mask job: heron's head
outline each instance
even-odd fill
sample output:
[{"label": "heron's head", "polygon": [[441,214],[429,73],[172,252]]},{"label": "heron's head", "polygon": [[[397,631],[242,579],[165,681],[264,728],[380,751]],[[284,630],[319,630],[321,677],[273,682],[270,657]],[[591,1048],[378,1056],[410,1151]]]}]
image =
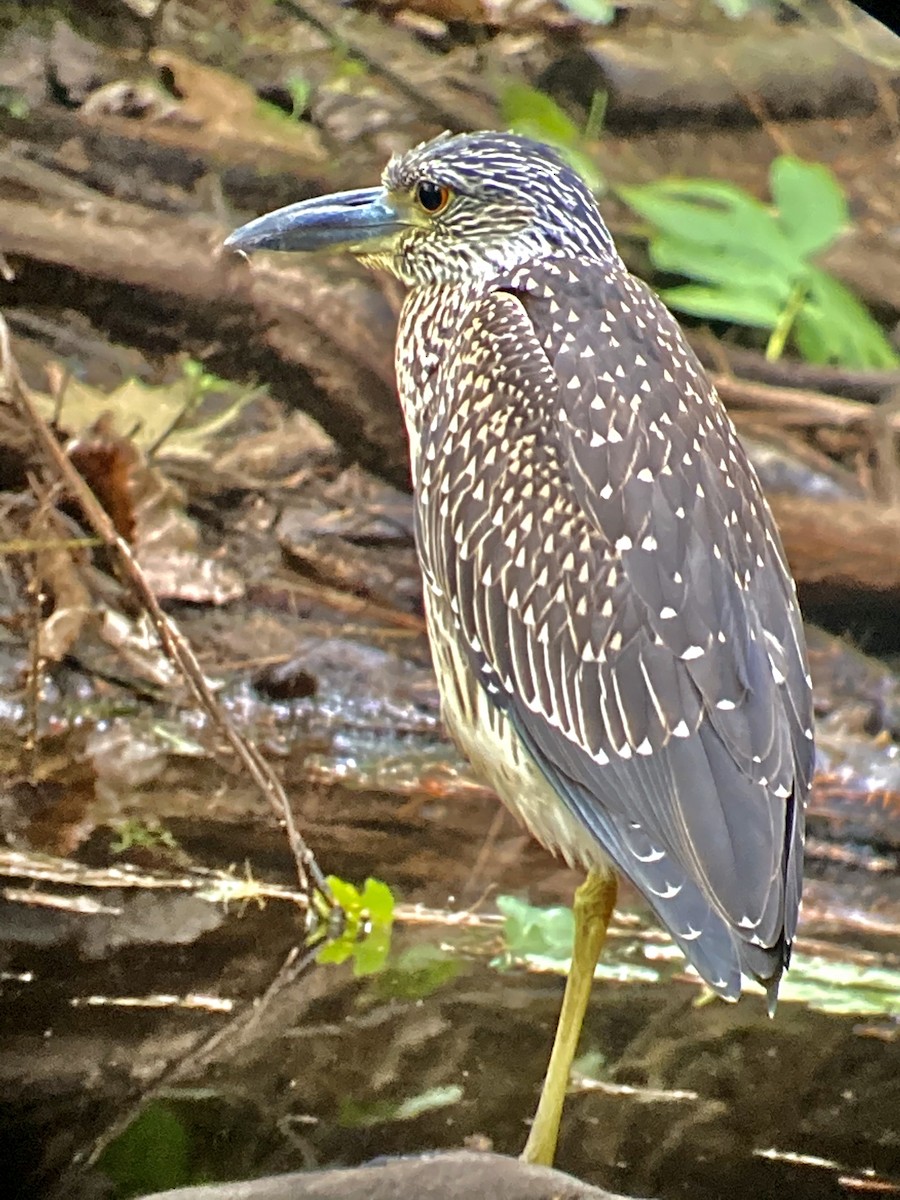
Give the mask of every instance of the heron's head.
[{"label": "heron's head", "polygon": [[481,132],[452,136],[445,134],[390,160],[379,187],[330,195],[291,205],[256,219],[232,233],[225,245],[244,252],[263,250],[294,251],[345,250],[371,265],[387,269],[409,286],[436,283],[454,283],[492,277],[528,261],[570,253],[608,260],[618,256],[588,186],[552,149],[525,137],[508,133]]}]

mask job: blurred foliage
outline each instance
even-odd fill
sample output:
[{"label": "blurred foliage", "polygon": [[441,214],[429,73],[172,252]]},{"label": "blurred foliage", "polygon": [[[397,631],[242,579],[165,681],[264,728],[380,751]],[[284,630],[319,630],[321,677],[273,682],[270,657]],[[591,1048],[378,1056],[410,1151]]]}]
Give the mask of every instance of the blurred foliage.
[{"label": "blurred foliage", "polygon": [[214,448],[216,436],[233,426],[247,406],[261,395],[260,388],[249,389],[221,379],[205,371],[202,364],[190,359],[182,363],[182,377],[160,385],[151,385],[132,377],[108,393],[70,375],[58,394],[32,392],[42,416],[74,435],[94,429],[102,417],[106,429],[128,439],[145,452],[155,452],[164,447],[164,457],[190,461],[207,462]]},{"label": "blurred foliage", "polygon": [[563,906],[544,908],[536,907],[512,895],[499,895],[497,899],[497,906],[505,919],[504,927],[507,961],[521,959],[534,956],[568,962],[571,956],[574,933],[574,917],[571,909]]},{"label": "blurred foliage", "polygon": [[125,1198],[176,1187],[193,1182],[205,1182],[191,1175],[189,1135],[176,1109],[166,1102],[155,1100],[147,1104],[138,1116],[104,1151],[98,1162],[99,1169],[114,1183],[117,1197]]},{"label": "blurred foliage", "polygon": [[454,1105],[462,1099],[463,1089],[458,1084],[431,1088],[416,1095],[397,1101],[384,1100],[370,1101],[361,1101],[345,1098],[340,1107],[339,1124],[348,1128],[365,1128],[388,1122],[414,1120],[425,1113]]},{"label": "blurred foliage", "polygon": [[442,947],[429,942],[423,942],[407,948],[381,972],[374,983],[375,995],[380,999],[418,1000],[431,995],[458,976],[462,967],[462,960]]},{"label": "blurred foliage", "polygon": [[126,820],[115,826],[117,835],[109,847],[112,854],[122,854],[132,849],[165,849],[174,850],[178,849],[178,844],[172,833],[155,820],[142,821],[138,820]]},{"label": "blurred foliage", "polygon": [[900,1017],[900,970],[894,967],[855,963],[817,955],[795,954],[780,989],[780,1000],[801,1002],[811,1009],[834,1014]]},{"label": "blurred foliage", "polygon": [[293,119],[300,119],[308,106],[312,90],[312,85],[305,77],[297,73],[293,73],[288,76],[286,83],[291,98],[292,106],[291,115]]},{"label": "blurred foliage", "polygon": [[[512,895],[502,895],[497,897],[497,905],[504,917],[505,952],[492,963],[502,969],[523,961],[536,969],[563,972],[569,970],[574,936],[574,917],[571,909],[564,906],[538,907]],[[644,961],[640,944],[630,939],[609,940],[595,970],[595,977],[634,982],[657,982],[661,972]],[[672,958],[680,963],[680,951],[673,947],[656,947],[658,961]]]},{"label": "blurred foliage", "polygon": [[662,290],[662,299],[672,307],[697,317],[757,327],[771,331],[766,356],[777,359],[789,338],[807,361],[863,368],[889,368],[900,361],[879,327],[858,300],[834,278],[813,264],[815,255],[829,247],[850,224],[847,204],[841,187],[826,167],[783,155],[773,161],[769,176],[773,205],[765,205],[739,187],[725,182],[702,179],[664,179],[652,184],[618,189],[629,205],[650,224],[647,231],[651,261],[657,270],[699,281]]},{"label": "blurred foliage", "polygon": [[[780,1001],[799,1002],[816,1011],[847,1015],[898,1017],[900,1013],[900,970],[890,966],[862,964],[795,952],[780,989]],[[493,963],[502,968],[524,961],[542,970],[567,971],[570,963],[574,929],[574,916],[568,907],[539,908],[509,894],[497,897],[497,905],[504,917],[505,953]],[[634,952],[648,953],[650,949],[629,938],[608,940],[595,975],[623,982],[656,981],[661,971],[641,962]],[[685,970],[682,954],[673,943],[652,945],[653,963],[680,975]],[[763,991],[758,985],[746,983],[747,990]]]},{"label": "blurred foliage", "polygon": [[762,7],[766,0],[715,0],[717,6],[725,15],[734,20],[738,20],[744,17],[755,8]]},{"label": "blurred foliage", "polygon": [[394,898],[387,885],[370,877],[366,880],[361,892],[354,884],[330,875],[327,880],[335,900],[343,914],[343,926],[338,936],[326,943],[318,953],[318,962],[339,964],[352,959],[354,975],[361,976],[378,972],[384,967],[389,953],[394,911]]},{"label": "blurred foliage", "polygon": [[501,87],[499,99],[504,122],[510,130],[553,146],[596,194],[605,188],[603,177],[588,151],[588,143],[599,135],[606,98],[604,92],[595,97],[585,131],[581,130],[553,99],[537,89],[516,81],[510,81]]},{"label": "blurred foliage", "polygon": [[30,114],[30,106],[25,96],[15,89],[4,85],[0,85],[0,111],[6,112],[14,120],[22,120]]},{"label": "blurred foliage", "polygon": [[562,6],[575,16],[591,24],[610,24],[615,17],[618,6],[615,0],[560,0]]}]

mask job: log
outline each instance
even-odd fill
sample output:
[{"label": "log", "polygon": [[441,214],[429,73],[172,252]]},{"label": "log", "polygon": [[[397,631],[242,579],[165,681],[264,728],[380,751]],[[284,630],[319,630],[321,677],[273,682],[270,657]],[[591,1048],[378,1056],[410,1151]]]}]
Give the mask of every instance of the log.
[{"label": "log", "polygon": [[[880,71],[862,54],[854,53],[824,29],[779,26],[770,20],[744,25],[743,31],[677,30],[660,25],[643,29],[630,36],[597,38],[560,56],[539,80],[539,86],[575,101],[587,111],[597,90],[609,92],[606,125],[617,132],[685,124],[757,125],[761,113],[772,122],[873,112],[879,102],[879,87],[891,89],[897,72]],[[896,55],[896,39],[885,26],[872,44]]]},{"label": "log", "polygon": [[461,1200],[490,1194],[493,1200],[625,1200],[554,1169],[531,1165],[509,1156],[466,1150],[385,1158],[358,1167],[291,1173],[243,1182],[216,1184],[170,1190],[147,1196],[142,1200]]},{"label": "log", "polygon": [[[0,199],[0,254],[9,255],[18,279],[0,283],[0,306],[28,307],[37,293],[51,294],[56,302],[85,310],[137,345],[160,351],[160,325],[173,327],[172,347],[191,348],[183,326],[192,327],[197,348],[215,341],[204,362],[220,374],[243,379],[254,372],[268,381],[273,394],[293,407],[302,406],[362,462],[397,480],[407,478],[406,452],[393,390],[393,348],[394,314],[385,294],[371,280],[351,271],[342,276],[332,264],[299,259],[272,265],[218,253],[228,228],[203,215],[173,215],[102,196],[71,181],[60,181],[54,171],[20,162],[8,154],[0,159],[0,184],[16,180],[25,193],[38,191],[39,201]],[[85,287],[85,279],[104,283],[101,289]]]},{"label": "log", "polygon": [[885,599],[900,596],[900,509],[879,504],[873,501],[837,500],[821,501],[806,497],[776,494],[769,497],[794,577],[799,585],[815,586],[819,594],[825,591],[854,592],[857,597],[867,592],[881,593]]}]

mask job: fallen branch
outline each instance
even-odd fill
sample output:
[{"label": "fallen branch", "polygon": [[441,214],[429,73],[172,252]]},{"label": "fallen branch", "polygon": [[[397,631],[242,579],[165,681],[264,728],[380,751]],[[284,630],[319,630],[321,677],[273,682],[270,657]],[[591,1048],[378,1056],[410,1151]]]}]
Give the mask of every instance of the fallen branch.
[{"label": "fallen branch", "polygon": [[[769,423],[784,428],[821,428],[881,430],[885,419],[878,406],[806,389],[776,386],[718,373],[711,373],[711,377],[721,397],[729,407],[754,410],[765,414]],[[900,412],[893,412],[888,419],[889,427],[896,433],[900,433]]]},{"label": "fallen branch", "polygon": [[816,392],[876,404],[900,386],[900,369],[875,370],[816,363],[785,357],[770,361],[762,353],[743,347],[724,343],[707,333],[696,330],[688,333],[691,346],[709,372],[719,372],[721,376],[733,376],[743,380],[785,388]]},{"label": "fallen branch", "polygon": [[825,500],[795,495],[773,493],[768,496],[793,574],[799,585],[826,585],[830,588],[850,588],[860,592],[900,593],[900,508],[883,505],[871,500]]}]

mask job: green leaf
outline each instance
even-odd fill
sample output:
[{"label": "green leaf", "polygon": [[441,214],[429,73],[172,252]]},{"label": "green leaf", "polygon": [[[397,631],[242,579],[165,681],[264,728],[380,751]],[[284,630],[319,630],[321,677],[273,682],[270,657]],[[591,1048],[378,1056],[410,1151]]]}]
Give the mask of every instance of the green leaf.
[{"label": "green leaf", "polygon": [[389,924],[393,921],[394,911],[394,897],[388,885],[379,880],[369,877],[365,882],[361,897],[361,901],[364,908],[368,912],[370,921],[374,924]]},{"label": "green leaf", "polygon": [[900,1009],[900,971],[889,966],[871,966],[837,961],[820,956],[808,956],[799,954],[792,958],[791,968],[781,988],[780,999],[788,1001],[797,1000],[818,1011],[852,1015],[884,1015],[896,1018]]},{"label": "green leaf", "polygon": [[515,132],[552,145],[594,191],[600,190],[604,181],[601,173],[592,159],[582,148],[584,138],[579,128],[551,97],[538,90],[516,81],[505,84],[500,95],[500,106],[506,125]]},{"label": "green leaf", "polygon": [[662,180],[648,186],[620,188],[623,197],[652,227],[648,233],[650,259],[659,270],[701,281],[663,291],[663,298],[670,306],[697,317],[737,323],[774,331],[766,354],[779,355],[789,337],[807,360],[867,368],[894,367],[899,357],[869,313],[840,283],[811,265],[810,256],[831,243],[848,223],[847,205],[841,189],[827,168],[784,155],[772,163],[770,182],[777,208],[768,208],[738,187],[714,180]]},{"label": "green leaf", "polygon": [[376,994],[383,998],[418,999],[427,997],[458,976],[462,966],[460,959],[441,947],[425,941],[406,948],[381,975],[376,984]]},{"label": "green leaf", "polygon": [[781,308],[768,291],[755,291],[749,288],[738,290],[692,285],[685,285],[661,291],[660,295],[665,303],[671,307],[701,318],[739,323],[765,329],[772,329],[779,319]]},{"label": "green leaf", "polygon": [[311,83],[303,76],[298,73],[288,75],[287,86],[292,103],[292,117],[298,119],[307,106],[312,89]]},{"label": "green leaf", "polygon": [[378,973],[384,968],[390,952],[392,928],[390,924],[373,924],[354,945],[352,955],[354,976],[359,977]]},{"label": "green leaf", "polygon": [[780,305],[786,302],[790,291],[789,282],[783,274],[773,271],[772,265],[753,255],[751,248],[745,255],[726,254],[716,247],[683,239],[674,235],[660,234],[651,241],[649,249],[651,261],[659,270],[722,285],[746,286],[770,291],[775,302]]},{"label": "green leaf", "polygon": [[613,0],[561,0],[562,5],[574,15],[592,24],[609,24],[615,17],[617,5]]},{"label": "green leaf", "polygon": [[117,1194],[131,1196],[175,1188],[190,1182],[189,1138],[178,1112],[169,1104],[156,1100],[147,1104],[136,1118],[104,1151],[98,1162],[99,1169],[117,1184]]},{"label": "green leaf", "polygon": [[825,365],[832,364],[838,360],[838,349],[827,327],[808,313],[801,313],[795,322],[792,334],[792,341],[805,361]]},{"label": "green leaf", "polygon": [[553,99],[539,90],[518,82],[510,82],[503,87],[500,98],[501,110],[504,120],[508,126],[521,132],[521,126],[525,125],[539,132],[541,140],[560,146],[570,147],[577,144],[581,135],[578,127]]},{"label": "green leaf", "polygon": [[880,328],[863,306],[844,286],[823,271],[811,271],[809,298],[798,316],[795,328],[795,342],[808,361],[823,363],[836,363],[866,369],[890,369],[900,364],[900,358]]},{"label": "green leaf", "polygon": [[464,1094],[461,1086],[457,1084],[433,1087],[415,1096],[407,1098],[398,1105],[393,1118],[399,1120],[412,1120],[427,1112],[451,1106],[459,1102]]},{"label": "green leaf", "polygon": [[385,883],[370,877],[365,882],[362,894],[362,920],[365,924],[365,930],[355,946],[353,955],[354,975],[359,977],[381,971],[385,966],[390,950],[394,912],[394,898],[390,889]]},{"label": "green leaf", "polygon": [[770,189],[778,211],[778,220],[785,234],[798,253],[808,257],[830,245],[849,223],[849,214],[845,197],[840,186],[829,169],[821,164],[805,162],[793,156],[780,156],[773,161],[770,171]]},{"label": "green leaf", "polygon": [[346,928],[340,936],[326,943],[319,951],[316,957],[320,964],[340,965],[352,957],[355,945],[355,931],[351,934]]},{"label": "green leaf", "polygon": [[774,215],[754,197],[731,185],[705,180],[665,180],[651,185],[621,188],[619,192],[632,208],[662,232],[742,259],[753,253],[762,261],[768,261],[788,273],[799,270],[803,258],[786,238]]},{"label": "green leaf", "polygon": [[348,1097],[341,1102],[338,1117],[338,1124],[346,1128],[366,1128],[395,1121],[413,1120],[426,1113],[455,1105],[463,1098],[463,1090],[460,1085],[452,1084],[430,1088],[416,1095],[397,1101],[379,1099],[363,1101]]},{"label": "green leaf", "polygon": [[606,90],[595,89],[584,128],[583,135],[585,140],[596,140],[601,136],[608,106],[609,94]]},{"label": "green leaf", "polygon": [[387,885],[372,878],[367,879],[361,892],[353,884],[334,876],[329,876],[327,880],[334,898],[344,914],[344,927],[339,936],[326,943],[319,952],[317,958],[320,963],[340,964],[352,958],[354,975],[361,976],[380,971],[386,963],[390,948],[395,900]]},{"label": "green leaf", "polygon": [[345,916],[358,915],[362,908],[362,898],[358,889],[351,883],[333,875],[328,875],[327,881],[335,901],[345,914]]},{"label": "green leaf", "polygon": [[0,110],[7,112],[9,116],[16,120],[24,120],[29,114],[31,106],[25,96],[13,88],[5,86],[0,86]]},{"label": "green leaf", "polygon": [[574,919],[571,909],[564,907],[539,908],[508,894],[497,897],[497,906],[505,917],[504,936],[508,953],[512,958],[522,958],[530,955],[567,960],[571,957],[574,932]]}]

